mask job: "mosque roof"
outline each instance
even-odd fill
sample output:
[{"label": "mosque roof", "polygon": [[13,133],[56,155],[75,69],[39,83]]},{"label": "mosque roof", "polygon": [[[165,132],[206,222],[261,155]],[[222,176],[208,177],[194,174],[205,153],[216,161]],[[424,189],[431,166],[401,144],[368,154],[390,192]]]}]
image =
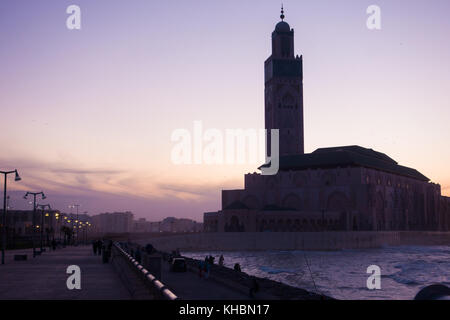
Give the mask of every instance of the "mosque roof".
[{"label": "mosque roof", "polygon": [[275,31],[280,32],[289,32],[291,31],[290,27],[288,23],[284,21],[279,21],[281,22],[278,22],[275,28]]},{"label": "mosque roof", "polygon": [[[282,171],[324,168],[343,167],[349,166],[356,167],[365,167],[403,176],[423,181],[429,181],[431,180],[418,171],[414,169],[400,165],[394,160],[385,154],[374,150],[356,146],[348,146],[324,148],[320,148],[309,154],[288,155],[280,157],[280,170]],[[269,164],[265,164],[258,168],[269,167]]]},{"label": "mosque roof", "polygon": [[278,32],[289,32],[291,31],[290,27],[288,23],[284,21],[285,18],[283,4],[281,8],[281,13],[280,17],[282,21],[278,22],[275,28],[275,31]]}]

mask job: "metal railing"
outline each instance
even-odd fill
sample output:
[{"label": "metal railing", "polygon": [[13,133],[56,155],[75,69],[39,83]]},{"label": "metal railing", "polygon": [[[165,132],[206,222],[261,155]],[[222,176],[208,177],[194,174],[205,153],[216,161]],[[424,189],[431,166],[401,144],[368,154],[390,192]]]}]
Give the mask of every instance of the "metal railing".
[{"label": "metal railing", "polygon": [[146,269],[135,259],[129,254],[116,242],[112,243],[116,249],[120,252],[129,263],[131,267],[135,269],[148,286],[153,290],[151,291],[156,291],[161,298],[165,300],[176,300],[179,298],[171,291],[153,275]]}]

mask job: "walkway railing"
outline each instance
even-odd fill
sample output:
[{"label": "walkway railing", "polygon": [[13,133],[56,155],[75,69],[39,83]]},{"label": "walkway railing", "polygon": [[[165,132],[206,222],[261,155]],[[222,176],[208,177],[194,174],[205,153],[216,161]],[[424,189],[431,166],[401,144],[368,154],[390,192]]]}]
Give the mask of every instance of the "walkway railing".
[{"label": "walkway railing", "polygon": [[132,269],[134,269],[143,280],[146,285],[150,288],[156,298],[159,298],[165,300],[176,300],[179,298],[171,291],[153,275],[146,269],[135,259],[129,254],[124,250],[122,248],[117,242],[114,242],[113,245],[116,250],[123,256],[128,263]]}]

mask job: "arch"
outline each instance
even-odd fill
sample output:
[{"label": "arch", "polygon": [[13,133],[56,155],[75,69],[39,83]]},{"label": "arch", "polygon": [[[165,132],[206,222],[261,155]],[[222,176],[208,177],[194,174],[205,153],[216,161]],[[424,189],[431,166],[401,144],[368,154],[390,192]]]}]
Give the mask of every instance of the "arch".
[{"label": "arch", "polygon": [[302,206],[300,197],[298,195],[291,193],[284,198],[282,202],[282,206],[286,208],[293,208],[297,210],[301,210]]},{"label": "arch", "polygon": [[230,225],[233,226],[238,226],[239,224],[239,220],[237,216],[233,215],[230,220]]},{"label": "arch", "polygon": [[285,231],[292,231],[293,226],[292,223],[291,219],[287,219],[285,223]]},{"label": "arch", "polygon": [[322,175],[321,179],[322,181],[322,185],[327,186],[335,185],[336,183],[336,176],[334,173],[330,172],[326,172]]},{"label": "arch", "polygon": [[278,181],[276,177],[272,175],[268,176],[267,175],[266,184],[269,189],[275,189],[277,187]]},{"label": "arch", "polygon": [[275,231],[276,227],[276,224],[274,219],[270,219],[268,225],[267,230],[270,231]]},{"label": "arch", "polygon": [[346,195],[341,192],[337,191],[328,196],[326,208],[327,211],[335,211],[339,212],[346,211],[350,208],[350,204],[348,199]]},{"label": "arch", "polygon": [[228,232],[244,232],[245,230],[245,229],[244,225],[240,223],[239,218],[235,215],[234,215],[230,218],[230,222],[225,227],[225,231]]},{"label": "arch", "polygon": [[276,226],[276,231],[278,231],[279,232],[284,231],[284,221],[282,219],[278,219]]},{"label": "arch", "polygon": [[350,209],[350,202],[346,195],[339,191],[335,191],[328,197],[326,207],[326,211],[331,211],[340,213],[340,218],[339,225],[336,226],[336,229],[345,229],[349,228],[348,213]]},{"label": "arch", "polygon": [[376,193],[375,204],[376,230],[380,231],[381,230],[385,230],[386,226],[385,212],[384,207],[384,198],[381,193],[381,192]]},{"label": "arch", "polygon": [[294,182],[295,186],[299,187],[303,187],[307,184],[307,180],[306,175],[305,175],[302,173],[296,173],[294,176]]},{"label": "arch", "polygon": [[257,197],[253,195],[249,195],[245,197],[242,202],[249,208],[252,209],[259,209],[260,207],[260,203]]},{"label": "arch", "polygon": [[301,231],[301,224],[300,219],[295,219],[294,221],[293,230],[296,231]]},{"label": "arch", "polygon": [[356,216],[353,216],[352,226],[352,230],[355,231],[359,230],[358,229],[358,225],[357,221]]},{"label": "arch", "polygon": [[259,230],[262,232],[267,230],[268,229],[267,222],[265,219],[262,219],[259,226]]},{"label": "arch", "polygon": [[290,92],[287,92],[283,95],[282,100],[282,104],[285,105],[294,105],[295,101],[294,97],[293,96]]}]

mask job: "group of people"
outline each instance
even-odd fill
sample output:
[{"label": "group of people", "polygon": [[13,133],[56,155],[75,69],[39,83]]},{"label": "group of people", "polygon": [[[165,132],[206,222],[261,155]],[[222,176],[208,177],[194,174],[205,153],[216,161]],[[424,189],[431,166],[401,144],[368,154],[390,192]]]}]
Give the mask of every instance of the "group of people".
[{"label": "group of people", "polygon": [[[206,279],[208,278],[210,273],[211,267],[214,263],[215,257],[214,257],[210,255],[205,257],[204,261],[199,260],[198,264],[199,276],[200,278],[204,277]],[[249,288],[249,296],[254,299],[256,292],[257,294],[260,290],[259,284],[256,279],[256,278],[253,278],[251,282],[251,286]],[[239,263],[235,263],[233,269],[234,271],[238,272],[242,272],[241,267]],[[224,265],[224,259],[223,255],[220,255],[218,263],[220,267]]]},{"label": "group of people", "polygon": [[92,243],[93,247],[93,251],[94,255],[101,255],[102,250],[103,246],[103,241],[101,240],[93,240]]},{"label": "group of people", "polygon": [[[204,277],[206,280],[209,276],[211,267],[214,263],[215,257],[210,255],[205,257],[204,261],[200,260],[198,265],[199,275],[200,278]],[[218,263],[220,267],[224,265],[224,259],[223,255],[220,255]]]},{"label": "group of people", "polygon": [[136,250],[132,249],[130,249],[130,254],[135,258],[138,263],[140,263],[142,262],[142,258],[141,251],[143,251],[143,248],[141,246],[137,246]]},{"label": "group of people", "polygon": [[209,276],[211,265],[209,261],[208,256],[204,261],[201,260],[200,259],[198,263],[199,277],[207,279]]},{"label": "group of people", "polygon": [[112,245],[112,241],[105,241],[98,239],[100,240],[94,240],[92,241],[93,251],[94,255],[102,255],[102,259],[103,263],[108,263],[111,255]]}]

